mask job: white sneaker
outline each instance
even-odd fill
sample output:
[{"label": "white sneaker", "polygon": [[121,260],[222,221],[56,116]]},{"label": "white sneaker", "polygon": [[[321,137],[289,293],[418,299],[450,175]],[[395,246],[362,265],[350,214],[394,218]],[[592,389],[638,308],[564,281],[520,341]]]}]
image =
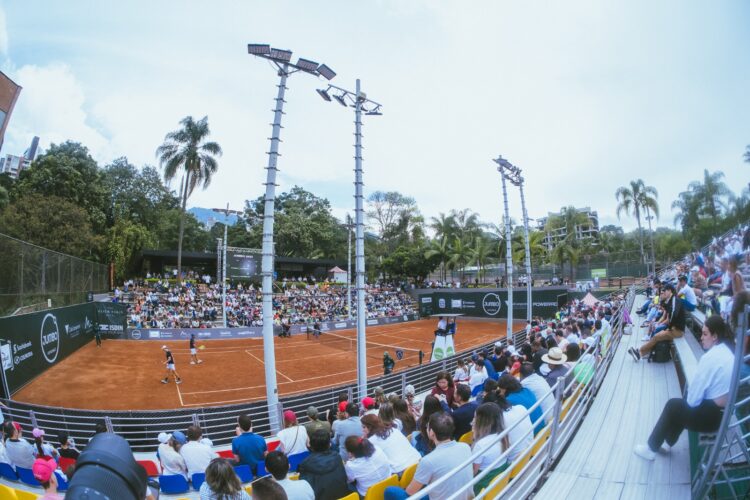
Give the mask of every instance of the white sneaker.
[{"label": "white sneaker", "polygon": [[641,444],[634,447],[634,453],[642,458],[646,460],[651,461],[655,460],[656,454],[646,445]]},{"label": "white sneaker", "polygon": [[198,363],[199,364],[203,362],[203,360],[199,360]]},{"label": "white sneaker", "polygon": [[190,363],[191,365],[195,365],[196,363],[194,361],[190,361]]}]

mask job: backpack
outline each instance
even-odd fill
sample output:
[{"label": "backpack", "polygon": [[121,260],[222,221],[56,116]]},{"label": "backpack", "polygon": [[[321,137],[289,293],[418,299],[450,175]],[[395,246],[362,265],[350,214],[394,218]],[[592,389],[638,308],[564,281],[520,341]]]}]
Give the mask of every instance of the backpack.
[{"label": "backpack", "polygon": [[648,361],[650,362],[663,363],[668,362],[672,359],[671,350],[671,340],[665,340],[657,343],[651,352]]}]

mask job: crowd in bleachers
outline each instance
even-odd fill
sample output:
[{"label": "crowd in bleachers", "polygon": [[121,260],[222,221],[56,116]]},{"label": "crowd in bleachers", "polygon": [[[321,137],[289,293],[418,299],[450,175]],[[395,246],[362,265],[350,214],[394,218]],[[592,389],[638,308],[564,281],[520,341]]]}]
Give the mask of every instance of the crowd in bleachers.
[{"label": "crowd in bleachers", "polygon": [[[128,320],[130,328],[209,328],[217,325],[222,313],[222,293],[219,285],[204,283],[200,284],[186,283],[180,286],[165,280],[127,285],[123,291],[115,289],[115,299],[129,302]],[[297,284],[282,282],[273,297],[276,325],[308,324],[321,321],[339,321],[347,318],[347,288],[323,283]],[[228,327],[262,326],[262,293],[256,287],[239,283],[226,290],[225,310]],[[413,299],[396,286],[377,284],[367,286],[365,298],[368,318],[399,316],[416,312]],[[351,300],[356,303],[356,297]]]}]

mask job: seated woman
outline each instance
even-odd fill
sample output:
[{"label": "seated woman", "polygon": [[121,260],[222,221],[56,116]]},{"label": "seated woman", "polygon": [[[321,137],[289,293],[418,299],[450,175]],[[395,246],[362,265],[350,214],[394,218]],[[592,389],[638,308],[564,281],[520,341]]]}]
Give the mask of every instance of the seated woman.
[{"label": "seated woman", "polygon": [[[530,389],[523,387],[518,379],[508,374],[503,374],[498,381],[498,392],[512,405],[521,405],[528,411],[537,401],[536,397]],[[535,428],[535,433],[539,432],[543,429],[544,425],[543,413],[540,404],[530,414],[531,420]]]},{"label": "seated woman", "polygon": [[404,435],[395,428],[390,426],[386,426],[378,416],[374,415],[366,415],[361,418],[361,422],[364,434],[370,441],[374,445],[381,448],[388,458],[391,468],[393,472],[400,475],[406,468],[420,460],[420,454],[409,442]]},{"label": "seated woman", "polygon": [[403,431],[403,424],[401,420],[395,416],[395,412],[393,406],[390,402],[386,402],[381,404],[378,410],[378,415],[381,420],[385,426],[394,428],[401,432]]},{"label": "seated woman", "polygon": [[443,371],[438,373],[436,377],[436,382],[430,394],[434,396],[441,395],[445,395],[447,404],[451,407],[454,406],[454,382],[451,376],[448,372]]},{"label": "seated woman", "polygon": [[656,453],[665,441],[668,447],[674,446],[684,429],[700,432],[714,432],[719,428],[730,387],[734,359],[733,350],[733,336],[731,330],[721,317],[714,315],[705,321],[701,337],[701,344],[706,351],[699,361],[694,377],[689,383],[686,398],[671,398],[666,404],[646,444],[635,445],[634,451],[638,456],[651,461],[655,459]]},{"label": "seated woman", "polygon": [[354,436],[349,436],[345,441],[345,447],[351,459],[346,462],[345,467],[347,479],[350,483],[354,483],[360,496],[364,497],[371,486],[388,478],[392,473],[387,456],[384,453],[380,448],[376,447],[366,438]]},{"label": "seated woman", "polygon": [[444,411],[438,398],[432,395],[425,396],[423,408],[423,412],[417,423],[417,429],[412,438],[413,445],[421,456],[427,455],[434,449],[434,445],[428,437],[427,430],[427,424],[432,414]]},{"label": "seated woman", "polygon": [[330,434],[326,431],[321,429],[313,432],[310,438],[310,455],[301,462],[298,468],[299,478],[308,482],[314,490],[316,499],[326,499],[335,500],[343,497],[350,493],[347,483],[346,474],[340,454],[330,449]]},{"label": "seated woman", "polygon": [[488,467],[494,468],[474,486],[474,492],[477,496],[496,476],[504,471],[508,466],[507,458],[498,464],[493,464],[509,446],[509,439],[507,435],[497,442],[497,435],[505,429],[503,416],[499,406],[495,403],[484,403],[477,408],[473,424],[473,434],[474,442],[472,448],[472,454],[485,450],[482,454],[475,458],[473,464],[474,476]]},{"label": "seated woman", "polygon": [[240,480],[236,474],[231,463],[227,459],[221,458],[215,458],[208,465],[205,472],[205,479],[200,488],[200,498],[219,498],[233,500],[252,500],[242,487]]}]

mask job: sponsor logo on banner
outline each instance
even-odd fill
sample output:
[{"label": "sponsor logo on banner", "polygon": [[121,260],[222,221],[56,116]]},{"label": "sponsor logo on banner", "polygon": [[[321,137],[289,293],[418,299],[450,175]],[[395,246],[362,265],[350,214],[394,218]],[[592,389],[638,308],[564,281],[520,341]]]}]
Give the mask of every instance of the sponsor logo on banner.
[{"label": "sponsor logo on banner", "polygon": [[200,332],[198,333],[198,337],[211,337],[211,332],[207,332],[209,331],[205,332]]},{"label": "sponsor logo on banner", "polygon": [[149,338],[154,338],[159,339],[160,337],[160,332],[157,330],[150,330],[149,333]]},{"label": "sponsor logo on banner", "polygon": [[461,309],[462,307],[462,300],[460,299],[452,299],[451,302],[451,308],[457,309]]},{"label": "sponsor logo on banner", "polygon": [[378,324],[378,320],[376,319],[371,319],[367,321],[367,324],[373,326],[371,325],[376,325]]},{"label": "sponsor logo on banner", "polygon": [[432,297],[422,297],[421,299],[421,303],[426,304],[432,303]]},{"label": "sponsor logo on banner", "polygon": [[232,336],[232,332],[230,331],[220,331],[219,334],[220,337],[228,337]]},{"label": "sponsor logo on banner", "polygon": [[11,344],[9,343],[0,345],[0,357],[2,361],[2,366],[3,370],[12,370],[14,366],[13,365],[13,357],[11,353]]},{"label": "sponsor logo on banner", "polygon": [[446,307],[446,303],[444,298],[440,298],[438,302],[438,306],[440,309],[444,309]]},{"label": "sponsor logo on banner", "polygon": [[80,333],[81,329],[81,325],[77,324],[73,325],[66,324],[64,325],[66,334],[69,338],[73,338],[77,337]]},{"label": "sponsor logo on banner", "polygon": [[328,323],[323,323],[320,328],[321,332],[325,332],[330,330]]},{"label": "sponsor logo on banner", "polygon": [[249,330],[241,329],[237,331],[238,336],[239,335],[247,335],[251,333],[251,331]]},{"label": "sponsor logo on banner", "polygon": [[497,315],[501,309],[501,301],[499,295],[495,293],[487,293],[484,297],[482,301],[482,307],[485,313],[491,316]]},{"label": "sponsor logo on banner", "polygon": [[[12,365],[18,366],[22,362],[27,359],[33,357],[33,351],[31,350],[32,344],[28,341],[17,344],[12,344]],[[27,350],[29,352],[21,352]]]},{"label": "sponsor logo on banner", "polygon": [[42,322],[40,335],[41,339],[41,346],[43,355],[47,362],[51,364],[55,362],[59,354],[60,342],[60,335],[56,318],[54,315],[47,313]]},{"label": "sponsor logo on banner", "polygon": [[141,339],[141,331],[139,330],[133,330],[131,333],[131,338],[137,340]]},{"label": "sponsor logo on banner", "polygon": [[180,331],[180,337],[183,338],[187,337],[187,333],[183,331]]},{"label": "sponsor logo on banner", "polygon": [[347,323],[345,322],[340,322],[333,325],[338,329],[345,328],[347,327]]},{"label": "sponsor logo on banner", "polygon": [[86,331],[92,329],[93,325],[92,323],[86,315],[84,323],[84,330]]},{"label": "sponsor logo on banner", "polygon": [[160,331],[162,332],[157,332],[158,337],[161,338],[173,338],[174,336],[172,332],[168,332]]}]

